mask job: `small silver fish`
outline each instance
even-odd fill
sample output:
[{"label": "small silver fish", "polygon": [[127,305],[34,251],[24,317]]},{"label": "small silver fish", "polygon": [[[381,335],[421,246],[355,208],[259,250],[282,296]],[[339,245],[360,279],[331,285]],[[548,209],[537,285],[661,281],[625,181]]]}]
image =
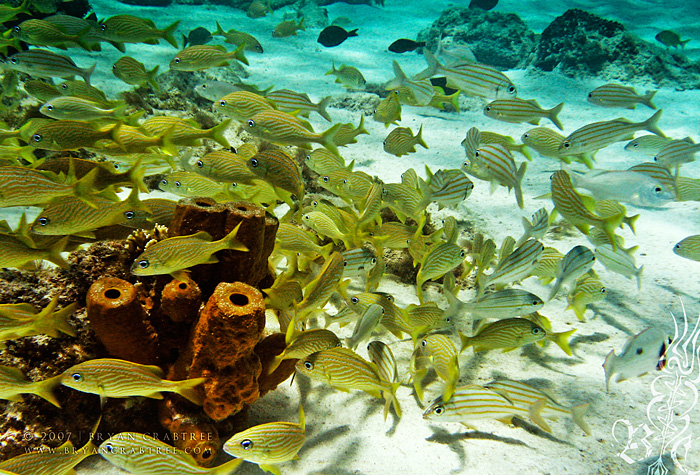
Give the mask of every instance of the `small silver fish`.
[{"label": "small silver fish", "polygon": [[666,351],[671,343],[671,339],[659,327],[649,327],[638,334],[630,337],[618,356],[613,348],[608,354],[603,365],[605,371],[606,385],[606,392],[609,392],[609,383],[613,375],[617,374],[616,382],[620,382],[630,378],[643,375],[651,371],[663,369]]}]

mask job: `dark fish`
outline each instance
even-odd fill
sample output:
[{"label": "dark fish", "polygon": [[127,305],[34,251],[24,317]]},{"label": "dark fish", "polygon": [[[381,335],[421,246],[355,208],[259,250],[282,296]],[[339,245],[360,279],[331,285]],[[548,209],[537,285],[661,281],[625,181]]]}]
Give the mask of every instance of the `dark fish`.
[{"label": "dark fish", "polygon": [[326,47],[334,47],[339,45],[345,41],[348,37],[357,36],[357,28],[348,32],[343,28],[335,25],[331,25],[322,30],[318,38],[317,42]]},{"label": "dark fish", "polygon": [[472,9],[478,8],[487,11],[493,9],[497,4],[499,0],[471,0],[470,5],[469,3],[469,8]]},{"label": "dark fish", "polygon": [[202,45],[208,43],[212,38],[211,33],[206,29],[202,27],[197,27],[189,32],[187,36],[183,35],[183,49],[188,45]]},{"label": "dark fish", "polygon": [[416,41],[404,38],[402,38],[393,42],[388,48],[389,51],[396,53],[401,53],[413,51],[420,47],[425,47],[426,43],[424,42],[416,42]]}]

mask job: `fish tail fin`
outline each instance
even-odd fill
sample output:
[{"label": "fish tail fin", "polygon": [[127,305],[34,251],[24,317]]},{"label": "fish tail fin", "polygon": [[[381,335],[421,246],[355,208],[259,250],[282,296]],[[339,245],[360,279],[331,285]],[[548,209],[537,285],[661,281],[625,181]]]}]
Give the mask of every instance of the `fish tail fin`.
[{"label": "fish tail fin", "polygon": [[641,102],[648,107],[655,110],[657,109],[656,105],[652,103],[652,100],[658,91],[651,91],[646,94],[646,95],[642,96],[642,98]]},{"label": "fish tail fin", "polygon": [[557,278],[548,296],[547,301],[551,301],[557,294],[559,291],[561,287],[562,282],[561,277]]},{"label": "fish tail fin", "polygon": [[183,34],[182,35],[183,44],[182,47],[183,49],[186,48],[188,42],[188,38]]},{"label": "fish tail fin", "polygon": [[90,79],[97,65],[97,63],[95,63],[82,74],[81,75],[83,78],[86,84],[90,85]]},{"label": "fish tail fin", "polygon": [[[347,37],[354,37],[358,36],[358,28],[356,28],[348,32]],[[691,40],[687,40],[686,42],[689,41]]]},{"label": "fish tail fin", "polygon": [[400,381],[398,382],[387,382],[388,386],[388,390],[382,391],[382,395],[385,399],[384,414],[385,421],[391,407],[393,406],[395,411],[398,418],[401,418],[402,412],[398,399],[396,397],[396,390],[400,387],[401,383]]},{"label": "fish tail fin", "polygon": [[202,377],[200,378],[196,378],[179,381],[174,381],[173,383],[175,387],[175,392],[193,403],[201,406],[203,402],[203,391],[196,390],[196,387],[205,382],[207,378]]},{"label": "fish tail fin", "polygon": [[572,334],[576,332],[576,329],[573,329],[566,332],[556,333],[554,334],[554,338],[552,339],[556,345],[560,347],[568,356],[572,356],[572,351],[570,347],[569,341]]},{"label": "fish tail fin", "polygon": [[[357,136],[358,135],[365,134],[369,135],[369,133],[364,126],[364,115],[363,113],[360,117],[360,122],[355,130],[355,135]],[[354,159],[352,163],[354,164]]]},{"label": "fish tail fin", "polygon": [[230,56],[236,60],[246,65],[249,65],[249,62],[244,53],[245,46],[246,46],[245,42],[244,41],[242,44],[238,46],[234,52],[230,53]]},{"label": "fish tail fin", "polygon": [[320,248],[320,253],[322,257],[326,260],[331,256],[329,255],[333,252],[334,244],[331,242]]},{"label": "fish tail fin", "polygon": [[589,402],[581,405],[575,406],[571,408],[572,419],[589,437],[592,433],[590,428],[584,418],[590,406]]},{"label": "fish tail fin", "polygon": [[395,73],[395,78],[385,85],[385,89],[390,90],[395,89],[403,85],[408,79],[405,74],[396,60],[392,62],[393,69],[394,75]]},{"label": "fish tail fin", "polygon": [[690,39],[685,40],[679,41],[680,46],[681,44],[681,49],[684,49],[686,44],[692,40]]},{"label": "fish tail fin", "polygon": [[224,134],[228,129],[232,121],[230,118],[223,121],[219,124],[212,128],[210,130],[209,138],[214,141],[226,148],[230,148],[231,146],[226,138]]},{"label": "fish tail fin", "polygon": [[425,142],[422,136],[422,123],[421,125],[418,132],[415,137],[415,139],[416,143],[422,146],[426,149],[430,148],[429,147]]},{"label": "fish tail fin", "polygon": [[160,91],[160,87],[155,78],[157,74],[159,69],[159,65],[156,65],[151,71],[147,72],[147,81],[156,91]]},{"label": "fish tail fin", "polygon": [[435,75],[442,66],[434,54],[427,49],[423,49],[423,54],[429,66],[423,71],[419,73],[415,76],[415,79],[426,79],[431,77]]},{"label": "fish tail fin", "polygon": [[305,23],[305,17],[302,17],[297,26],[299,30],[306,31],[304,21]]},{"label": "fish tail fin", "polygon": [[459,99],[460,91],[458,90],[452,94],[448,96],[445,97],[449,99],[450,99],[450,103],[458,114],[460,111],[458,97]]},{"label": "fish tail fin", "polygon": [[329,71],[325,73],[325,75],[329,75],[334,74],[338,72],[336,68],[335,67],[334,61],[332,61],[332,69]]},{"label": "fish tail fin", "polygon": [[77,336],[77,333],[68,321],[68,317],[69,317],[74,313],[78,306],[78,302],[74,302],[52,314],[52,324],[54,328],[60,332],[68,335],[73,337]]},{"label": "fish tail fin", "polygon": [[584,317],[587,307],[586,305],[582,305],[579,301],[574,300],[569,303],[567,309],[572,309],[575,313],[579,321],[584,321]]},{"label": "fish tail fin", "polygon": [[268,375],[273,373],[278,367],[284,359],[283,354],[281,354],[275,356],[269,365],[267,369],[267,373]]},{"label": "fish tail fin", "polygon": [[520,209],[524,209],[524,205],[522,191],[522,181],[526,171],[527,167],[527,162],[523,162],[517,171],[516,176],[516,180],[514,188],[514,191],[516,198],[517,203]]},{"label": "fish tail fin", "polygon": [[218,21],[216,21],[216,25],[217,27],[216,31],[212,33],[212,36],[225,36],[225,32]]},{"label": "fish tail fin", "polygon": [[237,238],[237,234],[241,226],[242,222],[241,222],[226,236],[222,239],[223,249],[237,250],[238,251],[247,252],[248,248],[240,242]]},{"label": "fish tail fin", "polygon": [[91,197],[94,193],[99,170],[97,167],[85,175],[79,180],[74,183],[73,190],[74,195],[92,207],[96,208],[97,207]]},{"label": "fish tail fin", "polygon": [[562,110],[564,106],[563,102],[548,111],[548,117],[552,122],[555,126],[561,130],[563,130],[563,126],[561,122],[558,117],[558,115]]},{"label": "fish tail fin", "polygon": [[604,370],[605,374],[606,384],[606,393],[610,392],[609,391],[609,382],[613,375],[615,371],[616,362],[618,357],[612,349],[608,355],[607,355],[603,365]]},{"label": "fish tail fin", "polygon": [[473,338],[466,335],[461,332],[458,332],[459,334],[461,344],[460,353],[461,353],[470,346],[474,345],[473,344],[472,339]]},{"label": "fish tail fin", "polygon": [[339,154],[337,147],[333,140],[335,136],[342,124],[335,124],[321,134],[321,145],[322,145],[331,152],[336,155],[340,155]]},{"label": "fish tail fin", "polygon": [[55,243],[49,248],[48,253],[47,260],[51,262],[64,269],[68,268],[70,266],[66,261],[61,255],[65,248],[68,243],[69,236],[65,236]]},{"label": "fish tail fin", "polygon": [[659,110],[643,123],[644,129],[661,137],[666,137],[663,132],[659,129],[657,125],[663,111],[663,109],[659,109]]},{"label": "fish tail fin", "polygon": [[330,122],[332,122],[332,120],[329,114],[326,109],[328,105],[332,100],[332,96],[328,96],[324,98],[319,102],[317,109],[318,114],[322,116],[325,119]]},{"label": "fish tail fin", "polygon": [[244,459],[240,458],[235,458],[221,465],[212,468],[206,472],[210,475],[229,475],[235,472],[242,463],[243,463]]},{"label": "fish tail fin", "polygon": [[53,391],[56,387],[61,385],[61,381],[62,375],[58,375],[48,379],[36,382],[33,385],[31,393],[36,395],[46,400],[55,406],[61,408],[60,404],[54,395]]},{"label": "fish tail fin", "polygon": [[180,20],[174,21],[174,23],[162,30],[163,39],[164,39],[174,47],[178,49],[178,44],[176,38],[174,37],[174,33],[180,22]]},{"label": "fish tail fin", "polygon": [[551,428],[544,420],[541,414],[542,409],[545,407],[547,401],[546,398],[539,399],[528,408],[528,414],[531,419],[541,428],[547,432],[552,433]]},{"label": "fish tail fin", "polygon": [[87,34],[93,26],[89,25],[85,27],[85,28],[74,35],[73,41],[86,51],[93,51],[93,44],[87,42],[85,38],[86,34]]},{"label": "fish tail fin", "polygon": [[637,270],[635,274],[638,290],[641,290],[642,278],[643,271],[644,269],[644,265],[641,265]]}]

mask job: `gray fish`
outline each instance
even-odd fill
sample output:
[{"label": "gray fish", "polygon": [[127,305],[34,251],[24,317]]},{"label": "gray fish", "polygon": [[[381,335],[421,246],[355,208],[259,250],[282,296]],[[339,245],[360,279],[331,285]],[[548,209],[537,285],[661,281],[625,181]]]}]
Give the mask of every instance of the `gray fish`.
[{"label": "gray fish", "polygon": [[212,34],[206,29],[202,27],[197,27],[189,32],[187,36],[182,35],[183,39],[183,44],[182,49],[189,45],[202,45],[208,43],[212,38]]}]

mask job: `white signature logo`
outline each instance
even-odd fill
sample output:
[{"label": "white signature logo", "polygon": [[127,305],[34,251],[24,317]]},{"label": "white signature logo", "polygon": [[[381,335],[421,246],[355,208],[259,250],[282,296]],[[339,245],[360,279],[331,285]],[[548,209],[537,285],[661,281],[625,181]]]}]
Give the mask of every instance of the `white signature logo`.
[{"label": "white signature logo", "polygon": [[[682,464],[689,454],[697,456],[697,452],[691,452],[691,445],[694,439],[691,427],[690,413],[698,403],[700,379],[700,320],[699,316],[691,330],[685,310],[681,301],[683,313],[682,330],[676,317],[672,314],[675,328],[675,336],[666,354],[666,365],[651,384],[652,398],[647,407],[647,422],[634,426],[629,420],[619,419],[613,424],[612,433],[614,440],[625,447],[618,455],[629,464],[645,461],[651,457],[657,457],[648,467],[647,475],[664,475],[670,472],[666,465],[672,463],[675,468],[685,474],[698,475],[700,471],[690,470]],[[616,433],[624,432],[626,426],[626,442],[618,440]]]}]

